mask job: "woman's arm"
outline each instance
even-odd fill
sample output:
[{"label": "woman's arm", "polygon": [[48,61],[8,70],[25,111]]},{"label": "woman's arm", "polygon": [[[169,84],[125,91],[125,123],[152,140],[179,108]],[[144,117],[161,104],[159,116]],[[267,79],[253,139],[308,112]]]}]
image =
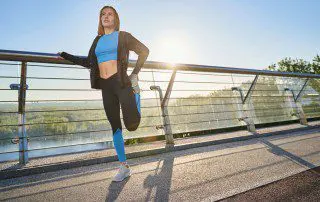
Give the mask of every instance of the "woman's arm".
[{"label": "woman's arm", "polygon": [[59,53],[61,52],[57,53],[63,58],[74,63],[74,64],[82,66],[87,68],[90,69],[89,61],[88,57],[81,57],[75,56],[65,52],[63,52]]},{"label": "woman's arm", "polygon": [[77,65],[79,65],[85,67],[89,69],[91,69],[90,58],[89,59],[90,54],[93,50],[94,49],[94,45],[96,41],[98,38],[98,36],[97,35],[93,41],[91,46],[87,57],[81,57],[75,56],[65,52],[59,52],[58,54],[63,58],[72,62]]},{"label": "woman's arm", "polygon": [[134,68],[132,72],[132,74],[138,74],[141,68],[145,62],[149,54],[149,49],[142,43],[134,37],[129,33],[128,34],[129,39],[128,42],[128,48],[133,51],[138,55],[138,59]]}]

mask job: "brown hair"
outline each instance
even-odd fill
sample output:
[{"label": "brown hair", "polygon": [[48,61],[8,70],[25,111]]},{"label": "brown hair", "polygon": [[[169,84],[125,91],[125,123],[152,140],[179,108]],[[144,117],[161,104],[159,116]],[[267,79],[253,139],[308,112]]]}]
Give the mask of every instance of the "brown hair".
[{"label": "brown hair", "polygon": [[100,10],[99,17],[98,33],[98,35],[103,35],[104,33],[105,35],[104,30],[101,20],[102,13],[103,9],[108,8],[112,9],[114,13],[115,17],[115,31],[119,31],[120,25],[120,21],[119,16],[116,10],[111,6],[105,6]]}]

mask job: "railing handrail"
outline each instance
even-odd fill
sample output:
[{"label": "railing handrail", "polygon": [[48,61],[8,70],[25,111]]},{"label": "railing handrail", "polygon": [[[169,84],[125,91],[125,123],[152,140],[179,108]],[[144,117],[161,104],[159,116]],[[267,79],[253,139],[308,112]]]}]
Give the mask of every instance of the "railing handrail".
[{"label": "railing handrail", "polygon": [[[271,117],[273,121],[294,120],[294,116],[299,118],[301,124],[307,125],[307,120],[300,100],[302,93],[310,90],[304,90],[311,78],[320,78],[319,74],[283,72],[274,71],[203,65],[185,64],[175,64],[162,62],[146,61],[143,68],[155,70],[170,70],[161,73],[172,74],[168,84],[164,89],[157,84],[155,78],[150,82],[146,81],[150,88],[144,91],[155,91],[155,96],[145,99],[158,99],[140,108],[148,108],[148,114],[141,117],[145,120],[143,125],[139,127],[144,132],[152,131],[156,135],[160,134],[153,130],[162,130],[161,134],[166,138],[166,149],[174,146],[174,133],[195,132],[202,130],[210,130],[218,127],[211,124],[221,121],[241,126],[243,121],[249,132],[256,133],[255,124],[256,118],[261,123],[261,118],[268,122]],[[60,146],[45,146],[41,148],[34,148],[28,149],[28,143],[32,138],[47,137],[62,137],[66,135],[81,134],[87,135],[93,133],[99,133],[112,132],[111,127],[107,129],[99,124],[106,121],[105,117],[90,118],[89,112],[84,112],[87,116],[83,119],[73,118],[73,114],[86,110],[103,110],[103,108],[98,109],[96,105],[88,105],[86,109],[80,109],[76,103],[74,108],[70,108],[66,105],[61,105],[62,109],[55,107],[51,108],[38,106],[25,109],[26,103],[55,101],[60,102],[73,101],[79,101],[79,98],[65,99],[45,98],[45,100],[35,100],[26,99],[27,90],[56,91],[93,91],[92,89],[74,88],[28,88],[27,79],[60,79],[73,80],[77,78],[27,76],[27,66],[33,66],[63,68],[86,69],[82,67],[75,67],[73,63],[62,58],[56,53],[48,53],[8,50],[0,50],[0,61],[16,61],[12,63],[5,62],[0,64],[20,66],[20,76],[14,76],[4,75],[0,77],[14,81],[20,78],[20,83],[10,84],[10,88],[4,88],[0,90],[18,90],[18,115],[18,122],[11,120],[13,112],[4,110],[1,114],[12,113],[7,115],[9,122],[0,125],[3,128],[16,128],[7,134],[19,133],[15,138],[9,137],[0,138],[0,141],[7,141],[11,139],[11,143],[19,143],[19,151],[8,151],[0,154],[19,153],[19,163],[24,164],[28,162],[28,152],[33,151],[39,152],[43,149],[56,149],[62,147],[100,143],[96,141],[83,142]],[[226,77],[232,74],[242,74],[255,76],[252,82],[245,81],[238,84],[232,80],[232,85],[223,86],[222,90],[226,95],[212,94],[206,95],[206,99],[210,98],[208,103],[195,100],[180,101],[183,99],[195,99],[201,96],[193,93],[188,97],[176,97],[178,93],[171,97],[171,93],[175,91],[213,91],[217,89],[195,89],[192,85],[192,89],[173,89],[174,82],[189,82],[187,81],[175,81],[177,70],[190,71],[194,72],[179,72],[183,74],[194,74],[201,75],[201,72],[209,72],[224,73]],[[292,89],[290,84],[277,84],[275,85],[287,85],[280,88],[255,89],[259,75],[306,78],[302,87]],[[262,91],[291,92],[293,99],[287,94],[266,94],[270,97],[282,97],[265,105],[253,105],[261,102],[254,102],[250,99],[264,94],[258,93],[253,96],[253,91],[257,92]],[[315,117],[318,113],[313,97],[309,101],[309,114]],[[44,118],[38,119],[37,113],[45,113],[38,117],[43,117],[58,111],[58,115],[49,115],[55,117],[61,116],[63,119],[48,119]],[[180,99],[173,106],[168,105],[169,99]],[[129,67],[133,67],[137,61],[129,59]],[[36,113],[34,117],[27,121],[26,116],[31,113]],[[83,101],[100,101],[92,97],[84,97],[88,99]],[[64,124],[63,128],[51,129],[57,124]],[[242,84],[251,84],[249,89],[242,89]],[[29,62],[52,64],[60,64],[56,65],[29,64]],[[28,132],[34,133],[30,139],[26,128],[32,128]],[[210,99],[219,97],[219,103]],[[214,78],[209,83],[217,83]],[[240,97],[234,95],[235,92],[240,94]],[[230,98],[238,98],[229,102]],[[185,128],[186,124],[194,124]],[[273,108],[271,103],[277,103]],[[184,125],[180,129],[177,125]],[[316,92],[312,87],[311,92]],[[261,100],[266,101],[266,96]],[[223,128],[227,126],[221,123]],[[66,67],[61,64],[70,65]],[[202,75],[213,75],[208,73]],[[198,81],[189,83],[200,83]],[[87,56],[77,56],[83,58]],[[71,124],[71,128],[66,124]],[[286,102],[290,102],[287,106]]]},{"label": "railing handrail", "polygon": [[[191,71],[211,72],[224,73],[231,73],[242,74],[257,75],[278,76],[289,77],[312,78],[320,78],[320,74],[302,73],[289,72],[285,72],[265,70],[252,69],[231,67],[215,66],[203,65],[189,64],[175,63],[174,65],[171,63],[152,61],[145,61],[143,68],[152,69],[171,69]],[[57,58],[59,54],[48,53],[34,52],[24,51],[8,50],[0,49],[0,60],[10,61],[33,62],[42,63],[65,64],[74,64],[71,62],[63,59]],[[129,60],[129,66],[134,66],[136,60]],[[87,57],[85,56],[77,56],[80,57]]]}]

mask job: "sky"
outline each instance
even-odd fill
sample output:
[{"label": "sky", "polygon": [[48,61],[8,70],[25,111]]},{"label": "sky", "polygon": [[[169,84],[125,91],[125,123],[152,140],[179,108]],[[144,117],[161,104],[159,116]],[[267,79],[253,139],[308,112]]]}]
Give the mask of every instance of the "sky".
[{"label": "sky", "polygon": [[[147,46],[150,51],[148,59],[150,61],[233,67],[256,69],[262,69],[286,57],[299,58],[311,61],[313,57],[320,53],[320,28],[319,24],[320,18],[320,0],[160,0],[120,0],[116,1],[98,0],[1,0],[0,7],[0,49],[54,53],[62,51],[77,55],[87,55],[92,41],[97,33],[99,10],[106,5],[111,5],[118,11],[121,23],[119,29],[129,32]],[[136,55],[130,53],[130,59],[137,59]]]}]

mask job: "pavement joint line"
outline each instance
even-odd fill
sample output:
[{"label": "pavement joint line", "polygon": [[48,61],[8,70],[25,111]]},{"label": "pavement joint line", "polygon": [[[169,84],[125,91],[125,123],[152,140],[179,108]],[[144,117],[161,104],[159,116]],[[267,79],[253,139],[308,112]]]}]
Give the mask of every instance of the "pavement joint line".
[{"label": "pavement joint line", "polygon": [[[185,150],[194,148],[203,147],[234,142],[240,141],[244,141],[258,138],[282,135],[294,132],[305,131],[316,129],[320,129],[320,125],[313,125],[305,127],[288,129],[281,131],[267,132],[258,134],[254,132],[252,135],[236,137],[214,140],[203,142],[185,144],[181,145],[177,145],[173,147],[164,146],[164,148],[159,148],[134,152],[126,154],[127,159],[132,159],[136,158],[149,156],[166,153],[177,151]],[[59,171],[60,170],[92,165],[104,163],[108,163],[118,161],[117,155],[112,155],[114,156],[110,156],[81,160],[50,164],[42,166],[38,166],[23,168],[8,168],[0,171],[0,180],[2,180],[20,177],[38,174],[49,172]]]}]

